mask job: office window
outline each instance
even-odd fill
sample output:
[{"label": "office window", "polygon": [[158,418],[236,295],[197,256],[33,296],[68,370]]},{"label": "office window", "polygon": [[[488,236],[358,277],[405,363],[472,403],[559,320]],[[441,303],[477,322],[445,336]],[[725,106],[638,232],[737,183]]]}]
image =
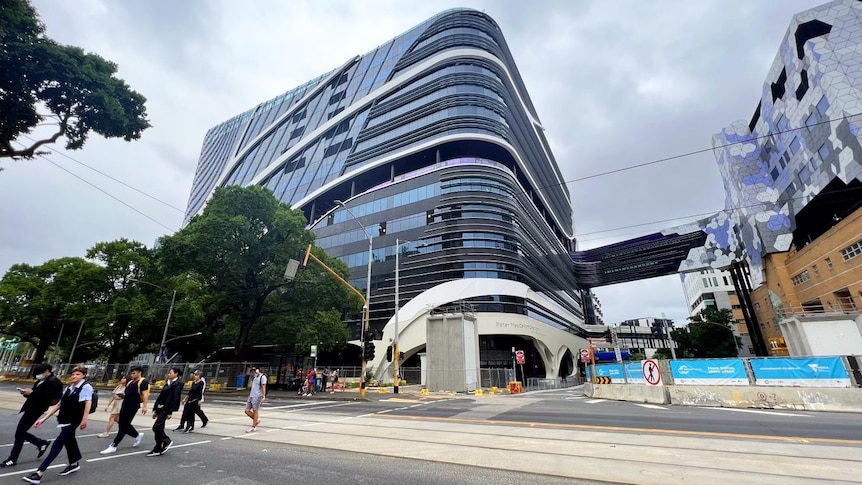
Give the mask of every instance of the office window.
[{"label": "office window", "polygon": [[827,111],[829,107],[829,103],[824,95],[819,101],[816,106],[816,108],[821,117],[825,117]]},{"label": "office window", "polygon": [[821,160],[825,161],[828,157],[830,153],[830,149],[826,143],[825,143],[818,149],[818,153],[821,159]]},{"label": "office window", "polygon": [[813,265],[812,268],[814,275],[819,277],[820,275],[818,267],[815,265]]},{"label": "office window", "polygon": [[811,113],[807,118],[805,122],[806,126],[809,131],[809,132],[813,130],[817,126],[818,120],[817,116],[813,113]]},{"label": "office window", "polygon": [[789,146],[791,154],[795,154],[798,153],[801,148],[801,142],[800,142],[798,137],[794,137]]},{"label": "office window", "polygon": [[777,167],[774,167],[770,173],[771,177],[773,181],[776,181],[779,176],[779,171]]},{"label": "office window", "polygon": [[795,287],[805,282],[810,280],[810,276],[806,269],[799,274],[793,277],[792,281]]},{"label": "office window", "polygon": [[828,269],[832,270],[833,268],[833,264],[831,260],[831,258],[827,257],[826,259],[825,257],[825,262]]},{"label": "office window", "polygon": [[841,250],[842,257],[846,262],[862,254],[862,240],[861,240],[848,247]]}]

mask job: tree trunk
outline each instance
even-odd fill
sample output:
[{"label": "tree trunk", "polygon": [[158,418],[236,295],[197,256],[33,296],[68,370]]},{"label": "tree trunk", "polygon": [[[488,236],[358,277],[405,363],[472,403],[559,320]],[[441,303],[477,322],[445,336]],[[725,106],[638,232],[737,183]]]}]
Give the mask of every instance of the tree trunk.
[{"label": "tree trunk", "polygon": [[40,363],[44,362],[45,355],[51,344],[50,340],[42,339],[36,347],[36,353],[33,360],[34,363]]}]

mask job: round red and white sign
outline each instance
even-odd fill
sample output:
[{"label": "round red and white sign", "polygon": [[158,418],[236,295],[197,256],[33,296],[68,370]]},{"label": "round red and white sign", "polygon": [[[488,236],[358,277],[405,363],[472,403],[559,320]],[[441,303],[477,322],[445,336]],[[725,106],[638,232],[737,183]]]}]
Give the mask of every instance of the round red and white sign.
[{"label": "round red and white sign", "polygon": [[655,386],[662,384],[661,372],[657,361],[653,359],[647,359],[642,362],[642,370],[643,376],[647,384]]}]

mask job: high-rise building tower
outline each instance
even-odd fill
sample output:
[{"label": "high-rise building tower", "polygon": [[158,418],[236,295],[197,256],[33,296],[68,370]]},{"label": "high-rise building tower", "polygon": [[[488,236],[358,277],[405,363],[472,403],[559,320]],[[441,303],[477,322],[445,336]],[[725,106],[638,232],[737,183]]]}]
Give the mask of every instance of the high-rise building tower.
[{"label": "high-rise building tower", "polygon": [[370,312],[370,325],[391,339],[394,316],[395,256],[400,253],[400,343],[408,359],[424,350],[426,317],[458,308],[476,317],[482,366],[506,363],[512,346],[525,349],[528,375],[547,376],[572,374],[578,349],[584,347],[583,304],[571,268],[569,251],[573,249],[572,211],[569,194],[535,111],[499,27],[487,14],[469,9],[456,9],[441,13],[367,53],[348,60],[335,69],[212,128],[206,135],[189,201],[186,221],[201,211],[213,190],[224,185],[261,185],[271,190],[277,198],[305,213],[321,247],[350,266],[352,285],[366,289],[369,236],[373,236]]},{"label": "high-rise building tower", "polygon": [[735,336],[740,337],[742,341],[742,346],[739,350],[739,356],[754,356],[754,350],[746,324],[739,296],[733,283],[732,277],[729,271],[708,269],[697,272],[680,274],[690,316],[695,316],[707,308],[725,309],[731,310],[734,322],[732,330]]},{"label": "high-rise building tower", "polygon": [[[744,247],[753,291],[743,309],[758,319],[769,353],[806,355],[847,354],[862,352],[862,334],[854,321],[862,307],[862,247],[862,43],[862,2],[855,0],[836,0],[795,15],[783,38],[750,121],[737,121],[713,137],[714,151],[725,186],[729,218],[715,227],[713,241],[732,252]],[[817,321],[816,313],[833,313]],[[827,332],[841,326],[842,332]]]}]

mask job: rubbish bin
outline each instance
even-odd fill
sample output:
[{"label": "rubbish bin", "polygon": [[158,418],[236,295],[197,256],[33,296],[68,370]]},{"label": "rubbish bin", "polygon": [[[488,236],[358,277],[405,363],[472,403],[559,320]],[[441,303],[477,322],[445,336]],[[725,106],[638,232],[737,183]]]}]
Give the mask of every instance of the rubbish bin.
[{"label": "rubbish bin", "polygon": [[246,380],[247,376],[245,375],[238,375],[236,381],[236,386],[238,389],[245,388],[246,386]]}]

